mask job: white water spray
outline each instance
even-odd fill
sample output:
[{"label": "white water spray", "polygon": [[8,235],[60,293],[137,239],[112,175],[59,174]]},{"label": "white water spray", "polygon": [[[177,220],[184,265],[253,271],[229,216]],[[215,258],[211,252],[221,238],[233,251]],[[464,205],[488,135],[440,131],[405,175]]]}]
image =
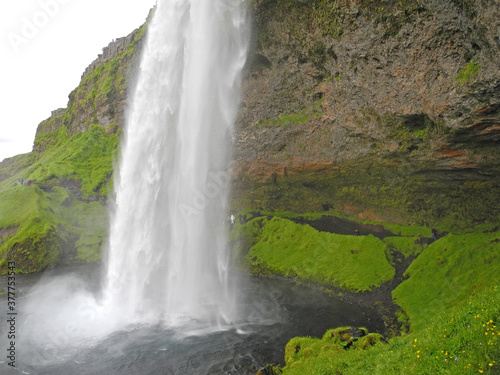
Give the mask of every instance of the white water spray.
[{"label": "white water spray", "polygon": [[144,48],[138,81],[127,123],[119,175],[115,182],[117,208],[111,225],[106,294],[109,303],[128,319],[135,316],[160,318],[169,323],[179,320],[230,321],[234,318],[232,283],[229,279],[224,220],[226,215],[229,177],[228,168],[231,130],[238,110],[240,82],[248,45],[248,34],[244,2],[240,0],[160,0],[148,32],[147,43]]}]

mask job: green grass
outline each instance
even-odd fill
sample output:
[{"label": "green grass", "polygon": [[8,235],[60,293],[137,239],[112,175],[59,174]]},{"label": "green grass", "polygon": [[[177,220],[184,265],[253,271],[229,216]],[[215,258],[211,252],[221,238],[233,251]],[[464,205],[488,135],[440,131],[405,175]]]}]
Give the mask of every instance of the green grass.
[{"label": "green grass", "polygon": [[[56,186],[50,192],[45,192],[36,186],[19,186],[0,192],[0,228],[11,228],[11,233],[0,246],[0,257],[14,262],[21,272],[37,272],[62,261],[61,256],[65,254],[65,261],[74,260],[89,262],[94,262],[100,260],[103,242],[106,237],[108,222],[107,209],[98,202],[83,202],[71,198],[69,191]],[[5,272],[4,265],[0,265],[1,271]]]},{"label": "green grass", "polygon": [[[106,196],[112,189],[112,179],[113,165],[117,157],[118,134],[107,134],[104,128],[94,124],[89,131],[68,137],[65,132],[65,128],[61,128],[54,137],[57,141],[54,146],[48,148],[36,163],[26,170],[27,178],[41,182],[53,179],[69,179],[78,180],[82,186],[82,191],[85,197],[95,194]],[[51,135],[46,132],[45,136]]]},{"label": "green grass", "polygon": [[307,225],[299,225],[288,220],[275,217],[263,225],[258,241],[251,248],[246,257],[254,269],[309,281],[322,283],[353,291],[365,291],[378,286],[392,278],[396,273],[385,257],[386,245],[377,238],[371,236],[351,236],[332,234],[318,231]]},{"label": "green grass", "polygon": [[253,247],[258,242],[262,235],[262,227],[269,221],[264,217],[260,217],[249,220],[246,224],[242,224],[237,220],[229,235],[230,248],[235,258],[239,260],[246,256],[251,247]]},{"label": "green grass", "polygon": [[405,274],[410,277],[393,291],[393,296],[397,304],[401,306],[409,317],[412,330],[419,330],[425,327],[429,316],[440,309],[446,309],[461,303],[478,287],[496,285],[500,280],[498,272],[500,268],[500,232],[493,233],[454,235],[449,235],[434,242],[410,265]]},{"label": "green grass", "polygon": [[18,185],[18,180],[27,179],[34,181],[38,184],[45,184],[54,185],[61,179],[71,179],[81,183],[83,196],[87,198],[93,195],[107,196],[112,190],[112,180],[113,166],[117,159],[119,134],[107,134],[105,129],[97,125],[93,125],[89,131],[68,136],[65,127],[50,133],[44,133],[40,137],[45,144],[46,149],[36,160],[32,159],[30,163],[23,169],[18,170],[14,173],[10,174],[8,178],[0,183],[0,190],[8,189]]},{"label": "green grass", "polygon": [[56,262],[61,252],[61,244],[56,238],[59,231],[56,217],[47,200],[44,192],[36,186],[20,186],[0,193],[0,227],[9,228],[16,228],[15,233],[7,238],[0,246],[0,255],[5,259],[16,262],[17,266],[25,272],[31,272],[40,270]]},{"label": "green grass", "polygon": [[[395,234],[402,236],[413,237],[419,236],[424,237],[431,237],[431,228],[424,226],[415,225],[407,226],[391,223],[381,223],[385,228],[389,230]],[[373,224],[381,224],[374,222],[370,222]]]},{"label": "green grass", "polygon": [[36,154],[32,152],[28,153],[19,155],[9,158],[5,159],[0,165],[0,182],[7,179],[11,176],[16,174],[35,162],[36,160]]},{"label": "green grass", "polygon": [[[88,201],[84,200],[92,196],[101,201],[107,196],[112,188],[112,171],[117,152],[117,134],[107,134],[103,127],[93,126],[91,130],[68,137],[64,127],[52,134],[45,133],[45,138],[52,137],[50,142],[46,142],[46,149],[37,161],[18,171],[0,184],[0,228],[8,228],[9,235],[0,246],[0,256],[15,261],[21,272],[35,272],[63,261],[77,261],[94,262],[100,260],[103,245],[105,241],[108,225],[107,208],[97,201]],[[78,181],[81,185],[82,197],[73,196],[73,192],[56,185],[63,179]],[[36,181],[32,186],[18,186],[18,179],[28,179]]]},{"label": "green grass", "polygon": [[422,252],[423,246],[420,244],[419,237],[387,237],[383,239],[383,242],[396,251],[400,253],[406,258],[417,255]]},{"label": "green grass", "polygon": [[[408,236],[385,238],[383,242],[371,236],[342,236],[317,231],[306,225],[300,225],[279,217],[254,219],[243,225],[236,223],[232,233],[232,241],[244,236],[249,251],[245,258],[255,269],[308,281],[326,283],[355,291],[368,290],[385,278],[378,275],[373,278],[373,270],[387,268],[387,277],[394,274],[384,254],[400,253],[406,257],[419,255],[405,273],[406,278],[393,292],[394,301],[402,307],[401,319],[410,321],[410,332],[385,341],[376,333],[369,334],[356,341],[346,336],[344,340],[339,340],[339,334],[332,338],[332,332],[346,332],[346,326],[329,330],[322,338],[298,337],[289,341],[285,351],[286,366],[281,370],[285,375],[312,374],[316,375],[357,374],[456,374],[499,373],[500,331],[500,293],[498,289],[500,262],[500,232],[490,232],[497,227],[494,223],[480,225],[464,234],[449,234],[428,245],[420,244],[421,230],[429,237],[428,228],[401,228]],[[352,340],[353,345],[347,348]]]},{"label": "green grass", "polygon": [[382,375],[393,374],[416,374],[420,375],[449,374],[474,374],[487,373],[494,374],[500,371],[499,355],[500,349],[500,313],[499,309],[500,293],[497,286],[482,289],[478,294],[465,299],[458,306],[429,315],[426,325],[419,331],[391,339],[388,343],[378,342],[375,338],[370,346],[360,341],[347,350],[344,350],[339,340],[331,337],[330,331],[321,338],[295,338],[288,343],[285,356],[286,365],[283,369],[283,375],[295,375],[378,374]]}]

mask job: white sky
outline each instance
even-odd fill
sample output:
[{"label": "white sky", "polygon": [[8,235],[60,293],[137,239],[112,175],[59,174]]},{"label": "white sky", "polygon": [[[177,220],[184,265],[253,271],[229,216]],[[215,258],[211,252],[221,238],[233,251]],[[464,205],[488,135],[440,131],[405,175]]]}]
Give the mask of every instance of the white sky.
[{"label": "white sky", "polygon": [[142,25],[157,0],[0,0],[0,161],[8,157],[31,151],[37,126],[42,121],[49,118],[52,110],[66,107],[69,93],[78,86],[81,76],[85,69],[112,40],[125,36]]}]

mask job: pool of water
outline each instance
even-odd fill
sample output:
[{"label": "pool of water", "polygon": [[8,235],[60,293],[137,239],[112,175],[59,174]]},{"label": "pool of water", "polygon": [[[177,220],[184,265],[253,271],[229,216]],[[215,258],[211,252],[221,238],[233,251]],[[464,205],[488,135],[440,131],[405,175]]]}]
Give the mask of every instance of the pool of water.
[{"label": "pool of water", "polygon": [[[97,266],[84,266],[61,269],[42,275],[16,275],[16,337],[15,346],[16,368],[10,368],[6,354],[0,360],[0,374],[49,374],[54,375],[89,374],[254,374],[268,363],[283,364],[285,344],[294,336],[321,337],[327,329],[342,326],[365,326],[372,332],[383,332],[383,322],[374,311],[348,304],[329,294],[283,280],[275,280],[241,276],[239,300],[241,313],[239,321],[214,327],[201,322],[187,321],[169,327],[160,322],[145,321],[112,328],[114,322],[109,320],[98,326],[87,325],[85,335],[81,334],[86,318],[75,301],[75,296],[85,290],[85,296],[98,295],[100,272]],[[4,354],[11,344],[7,337],[7,299],[3,294],[0,303],[2,313],[0,345]],[[3,276],[1,290],[5,290],[6,280]]]}]

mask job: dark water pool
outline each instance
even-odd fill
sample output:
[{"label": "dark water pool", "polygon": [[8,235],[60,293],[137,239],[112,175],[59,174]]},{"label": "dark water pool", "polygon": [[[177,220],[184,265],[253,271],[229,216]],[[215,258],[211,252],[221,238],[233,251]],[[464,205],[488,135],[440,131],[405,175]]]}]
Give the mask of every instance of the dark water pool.
[{"label": "dark water pool", "polygon": [[[2,313],[0,347],[3,354],[0,360],[0,374],[43,374],[58,375],[81,374],[156,374],[254,374],[268,363],[283,364],[285,344],[294,336],[311,336],[321,337],[327,329],[347,325],[367,327],[371,332],[383,332],[383,322],[374,311],[345,303],[328,294],[282,280],[277,280],[243,277],[240,290],[242,320],[221,330],[212,330],[192,322],[174,328],[156,324],[134,324],[79,344],[69,340],[58,346],[50,345],[53,340],[33,342],[34,335],[26,321],[33,304],[29,301],[40,276],[27,276],[17,275],[16,280],[17,291],[16,308],[18,312],[16,327],[16,369],[10,368],[6,354],[11,341],[7,339],[7,303],[5,295],[1,296],[0,309]],[[98,289],[99,271],[96,267],[83,267],[61,270],[44,277],[42,282],[64,280],[61,275],[70,272],[78,274],[78,278],[90,289]],[[53,315],[55,320],[57,315],[54,310],[52,315],[43,315],[52,336],[57,337],[57,322],[50,321]],[[59,309],[58,305],[44,306],[43,300],[39,304],[40,309]],[[44,326],[45,322],[39,320],[38,325]],[[2,278],[2,291],[6,280]]]}]

